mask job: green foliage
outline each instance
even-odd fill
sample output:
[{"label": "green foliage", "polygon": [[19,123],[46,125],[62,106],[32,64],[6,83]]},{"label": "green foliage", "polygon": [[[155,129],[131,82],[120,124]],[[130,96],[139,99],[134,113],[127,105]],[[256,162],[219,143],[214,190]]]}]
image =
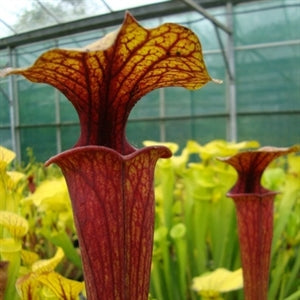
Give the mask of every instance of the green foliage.
[{"label": "green foliage", "polygon": [[[151,287],[151,294],[158,299],[169,300],[203,299],[191,289],[193,278],[219,268],[223,268],[233,271],[240,267],[240,256],[236,224],[235,208],[232,200],[226,197],[226,192],[234,185],[237,175],[233,169],[217,160],[217,156],[228,156],[246,148],[258,147],[257,143],[253,142],[236,144],[226,143],[222,141],[214,141],[202,146],[190,140],[180,155],[175,155],[168,160],[159,161],[156,172],[156,228],[155,232]],[[299,233],[300,225],[299,221],[300,195],[300,157],[295,155],[289,155],[287,159],[283,158],[278,160],[267,169],[262,179],[265,187],[280,192],[276,198],[276,204],[273,246],[269,293],[269,299],[285,299],[289,296],[297,293],[300,286],[300,259],[297,255],[300,246]],[[241,290],[223,294],[224,299],[232,300],[244,298]],[[171,144],[174,150],[176,152],[178,146]]]},{"label": "green foliage", "polygon": [[[8,276],[3,300],[32,299],[78,299],[78,294],[83,288],[82,282],[74,281],[82,278],[81,260],[77,246],[73,242],[76,238],[72,213],[66,185],[59,169],[53,166],[45,169],[43,165],[35,161],[31,151],[28,151],[29,159],[28,165],[24,167],[20,166],[15,167],[18,171],[7,171],[13,168],[11,163],[15,156],[14,153],[4,148],[0,148],[0,260],[9,262],[7,274],[2,277]],[[62,298],[59,296],[67,291],[68,296]]]},{"label": "green foliage", "polygon": [[[240,261],[234,204],[232,200],[226,197],[227,192],[235,182],[237,175],[231,167],[217,160],[218,156],[230,156],[243,149],[258,146],[256,142],[234,144],[221,141],[214,141],[202,146],[191,140],[178,156],[178,145],[170,143],[166,145],[175,153],[172,158],[158,161],[155,178],[156,212],[151,285],[149,299],[166,300],[198,300],[202,298],[192,288],[194,278],[222,268],[233,272],[240,268]],[[59,282],[71,291],[78,293],[81,288],[82,273],[80,257],[67,189],[59,169],[54,166],[46,168],[35,160],[30,150],[27,166],[12,166],[14,154],[1,152],[0,159],[0,238],[6,240],[7,249],[13,250],[9,255],[0,247],[1,260],[10,260],[7,291],[4,299],[21,299],[15,288],[17,278],[19,294],[25,277],[32,279],[39,272],[39,295],[40,299],[59,299],[59,291],[47,286],[48,281]],[[275,223],[270,276],[269,299],[288,300],[298,299],[300,283],[300,240],[300,157],[294,154],[276,161],[264,172],[263,181],[264,186],[270,189],[279,191],[275,203]],[[233,300],[243,300],[243,294],[240,290],[221,293],[222,299]],[[18,228],[9,229],[9,224],[6,212],[16,215],[15,224],[19,224]],[[52,264],[46,274],[39,271],[41,258]],[[72,279],[71,283],[64,279]],[[150,145],[151,141],[144,144]]]}]

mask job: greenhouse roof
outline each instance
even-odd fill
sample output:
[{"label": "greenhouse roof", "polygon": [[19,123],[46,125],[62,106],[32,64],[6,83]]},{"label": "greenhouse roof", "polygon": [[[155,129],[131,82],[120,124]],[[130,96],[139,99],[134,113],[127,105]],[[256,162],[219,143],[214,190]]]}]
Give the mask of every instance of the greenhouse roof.
[{"label": "greenhouse roof", "polygon": [[[0,4],[0,68],[30,66],[42,52],[55,48],[79,48],[84,47],[119,27],[124,19],[124,14],[127,9],[144,28],[154,28],[165,23],[172,22],[188,27],[200,38],[206,64],[212,77],[224,80],[222,85],[209,85],[200,91],[190,91],[177,88],[155,90],[134,109],[129,120],[128,133],[129,139],[134,145],[141,146],[144,138],[144,133],[149,133],[149,139],[158,141],[177,140],[182,146],[187,139],[201,139],[202,143],[217,138],[231,140],[247,140],[256,139],[263,145],[288,146],[299,138],[299,51],[300,40],[298,31],[300,6],[299,0],[137,0],[63,0],[2,0]],[[79,124],[78,117],[63,94],[58,92],[48,85],[35,85],[20,76],[9,76],[0,81],[0,143],[16,152],[20,160],[26,157],[26,148],[33,146],[41,161],[75,143]]]},{"label": "greenhouse roof", "polygon": [[[50,28],[49,30],[41,33],[42,39],[47,38],[53,38],[60,31],[60,35],[75,33],[75,30],[81,27],[78,20],[85,24],[83,30],[99,28],[99,16],[101,16],[101,21],[102,27],[119,24],[123,17],[124,11],[129,10],[139,19],[153,18],[165,15],[183,12],[189,10],[195,10],[195,6],[202,11],[205,17],[205,9],[209,7],[224,5],[229,1],[225,0],[128,0],[124,1],[120,0],[28,0],[24,1],[20,0],[11,0],[7,1],[1,1],[0,6],[0,48],[8,46],[15,46],[23,42],[25,37],[28,43],[29,32],[35,32],[35,34],[29,34],[36,39],[38,30]],[[247,1],[237,0],[230,1],[234,4]],[[53,30],[52,37],[49,31]],[[77,22],[75,27],[73,22]],[[23,41],[18,43],[16,40]]]},{"label": "greenhouse roof", "polygon": [[69,22],[98,15],[102,15],[117,11],[159,2],[165,2],[169,0],[128,0],[124,1],[116,0],[28,0],[24,1],[18,0],[1,1],[0,8],[0,38],[22,33],[28,31]]},{"label": "greenhouse roof", "polygon": [[[124,17],[124,13],[127,9],[139,20],[154,18],[181,13],[193,10],[197,11],[206,18],[211,19],[212,23],[230,34],[230,30],[207,12],[207,8],[226,5],[229,0],[128,0],[124,1],[120,0],[28,0],[24,1],[20,0],[10,0],[0,3],[0,49],[7,48],[12,48],[20,45],[38,41],[81,32],[83,31],[96,29],[119,25],[122,21]],[[231,0],[232,5],[256,0]]]}]

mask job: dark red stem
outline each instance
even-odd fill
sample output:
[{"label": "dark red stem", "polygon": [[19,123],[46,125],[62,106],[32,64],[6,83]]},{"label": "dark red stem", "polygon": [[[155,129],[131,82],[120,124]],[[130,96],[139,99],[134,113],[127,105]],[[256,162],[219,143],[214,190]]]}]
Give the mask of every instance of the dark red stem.
[{"label": "dark red stem", "polygon": [[228,158],[220,159],[236,168],[238,175],[237,181],[228,194],[234,201],[236,205],[241,256],[243,270],[244,284],[245,300],[267,300],[271,250],[273,231],[273,212],[274,200],[276,193],[265,188],[261,184],[261,177],[264,171],[271,161],[283,155],[300,150],[298,146],[287,148],[266,147],[253,151],[248,151],[240,153]]},{"label": "dark red stem", "polygon": [[158,158],[171,156],[170,151],[164,147],[148,147],[126,156],[121,155],[115,151],[105,147],[89,146],[75,148],[65,152],[51,159],[48,163],[54,162],[60,166],[66,179],[73,207],[74,215],[83,263],[84,273],[87,295],[89,300],[147,300],[148,298],[151,264],[154,218],[154,203],[153,180],[155,165]]},{"label": "dark red stem", "polygon": [[244,281],[244,286],[245,300],[267,300],[268,285],[269,279],[270,258],[273,230],[273,206],[275,193],[271,192],[263,195],[245,195],[230,195],[234,200],[237,212],[238,228],[242,264]]}]

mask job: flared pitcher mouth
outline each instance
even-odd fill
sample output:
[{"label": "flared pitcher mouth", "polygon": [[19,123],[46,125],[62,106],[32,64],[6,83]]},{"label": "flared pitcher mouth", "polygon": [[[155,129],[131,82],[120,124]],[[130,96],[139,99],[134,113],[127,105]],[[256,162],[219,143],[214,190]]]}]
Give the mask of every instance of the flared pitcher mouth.
[{"label": "flared pitcher mouth", "polygon": [[137,156],[145,153],[152,152],[155,154],[157,159],[162,158],[169,158],[173,155],[170,149],[164,146],[150,146],[139,149],[137,149],[133,152],[129,154],[122,154],[115,150],[104,146],[88,145],[90,146],[82,146],[73,148],[60,153],[52,157],[45,162],[45,165],[48,166],[53,163],[60,164],[63,160],[80,155],[80,156],[84,153],[93,153],[100,152],[109,153],[119,159],[125,161],[127,161]]}]

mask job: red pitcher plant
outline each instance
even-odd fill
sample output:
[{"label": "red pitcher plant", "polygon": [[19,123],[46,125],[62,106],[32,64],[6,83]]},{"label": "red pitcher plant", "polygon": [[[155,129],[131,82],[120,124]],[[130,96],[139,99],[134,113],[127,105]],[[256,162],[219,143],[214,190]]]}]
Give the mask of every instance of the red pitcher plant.
[{"label": "red pitcher plant", "polygon": [[233,199],[236,207],[241,258],[243,270],[244,290],[245,300],[267,300],[272,239],[273,235],[274,199],[277,192],[266,189],[261,184],[261,177],[266,167],[275,159],[283,155],[300,150],[300,146],[295,146],[288,148],[264,147],[254,151],[246,151],[222,160],[235,168],[238,174],[238,179],[236,183],[228,193],[228,196]]},{"label": "red pitcher plant", "polygon": [[71,199],[82,258],[87,295],[89,300],[146,300],[148,296],[151,264],[154,217],[154,203],[153,180],[155,164],[158,159],[170,157],[171,153],[169,149],[163,146],[153,146],[137,149],[127,141],[125,133],[127,119],[132,108],[144,95],[157,88],[172,86],[178,86],[190,89],[198,89],[213,79],[208,75],[203,59],[200,42],[195,34],[187,28],[176,24],[168,23],[149,30],[142,27],[128,12],[121,27],[98,41],[84,48],[75,50],[57,49],[50,50],[41,55],[31,67],[19,69],[6,69],[0,75],[19,74],[34,82],[50,84],[62,92],[74,106],[79,116],[81,131],[78,141],[74,147],[49,159],[47,164],[55,163],[60,166],[65,177]]}]

